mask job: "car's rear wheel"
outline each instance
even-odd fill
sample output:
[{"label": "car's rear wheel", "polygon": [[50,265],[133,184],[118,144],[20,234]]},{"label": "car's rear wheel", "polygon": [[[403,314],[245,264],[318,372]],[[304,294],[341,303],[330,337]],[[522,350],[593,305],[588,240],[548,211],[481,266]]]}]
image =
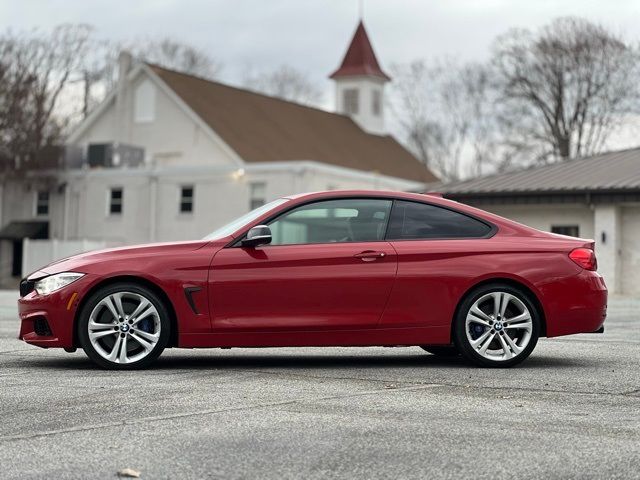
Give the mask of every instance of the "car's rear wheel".
[{"label": "car's rear wheel", "polygon": [[422,346],[421,348],[429,353],[437,356],[446,357],[453,357],[461,355],[459,351],[455,346]]},{"label": "car's rear wheel", "polygon": [[90,359],[104,368],[117,369],[133,369],[145,367],[157,359],[167,345],[170,332],[170,324],[168,312],[162,300],[150,289],[134,283],[118,283],[101,288],[91,296],[81,311],[78,323],[78,338],[81,346]]},{"label": "car's rear wheel", "polygon": [[506,284],[487,284],[473,291],[462,302],[455,319],[454,332],[455,344],[465,358],[480,366],[495,367],[506,367],[515,365],[527,358],[536,346],[540,330],[540,314],[528,295],[518,289]]}]

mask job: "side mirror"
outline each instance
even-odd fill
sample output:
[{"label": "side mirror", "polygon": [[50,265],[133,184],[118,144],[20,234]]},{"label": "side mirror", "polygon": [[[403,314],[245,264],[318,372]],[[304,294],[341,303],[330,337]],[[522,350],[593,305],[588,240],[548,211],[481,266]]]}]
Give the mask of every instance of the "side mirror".
[{"label": "side mirror", "polygon": [[251,248],[271,243],[272,239],[271,231],[269,226],[265,225],[259,225],[250,229],[247,234],[245,238],[241,242],[243,247],[249,247]]}]

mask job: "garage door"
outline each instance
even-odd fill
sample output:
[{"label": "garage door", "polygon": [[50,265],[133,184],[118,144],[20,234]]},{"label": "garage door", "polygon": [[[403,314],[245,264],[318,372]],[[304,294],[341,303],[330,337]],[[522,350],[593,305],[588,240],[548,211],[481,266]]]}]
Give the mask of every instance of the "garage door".
[{"label": "garage door", "polygon": [[622,209],[622,213],[621,217],[622,223],[621,280],[622,293],[629,295],[640,296],[640,207],[627,207]]}]

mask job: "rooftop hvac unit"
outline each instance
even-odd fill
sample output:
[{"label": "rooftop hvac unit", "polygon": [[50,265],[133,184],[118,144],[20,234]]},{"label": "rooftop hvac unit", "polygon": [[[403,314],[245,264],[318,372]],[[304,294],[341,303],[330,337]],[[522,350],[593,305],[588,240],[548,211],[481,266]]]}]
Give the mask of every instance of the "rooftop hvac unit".
[{"label": "rooftop hvac unit", "polygon": [[130,167],[136,167],[141,166],[144,162],[144,148],[120,143],[104,143],[100,144],[90,144],[88,148],[88,164],[90,168],[107,168]]}]

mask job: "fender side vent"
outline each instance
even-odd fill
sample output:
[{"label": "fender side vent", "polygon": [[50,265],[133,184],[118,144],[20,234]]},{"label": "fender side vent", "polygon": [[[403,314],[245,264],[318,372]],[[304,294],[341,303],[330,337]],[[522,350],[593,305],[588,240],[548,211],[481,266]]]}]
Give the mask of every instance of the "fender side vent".
[{"label": "fender side vent", "polygon": [[184,290],[186,299],[190,307],[195,314],[198,315],[199,313],[197,309],[193,298],[193,294],[202,290],[202,288],[198,286],[192,286],[188,287],[185,287]]}]

